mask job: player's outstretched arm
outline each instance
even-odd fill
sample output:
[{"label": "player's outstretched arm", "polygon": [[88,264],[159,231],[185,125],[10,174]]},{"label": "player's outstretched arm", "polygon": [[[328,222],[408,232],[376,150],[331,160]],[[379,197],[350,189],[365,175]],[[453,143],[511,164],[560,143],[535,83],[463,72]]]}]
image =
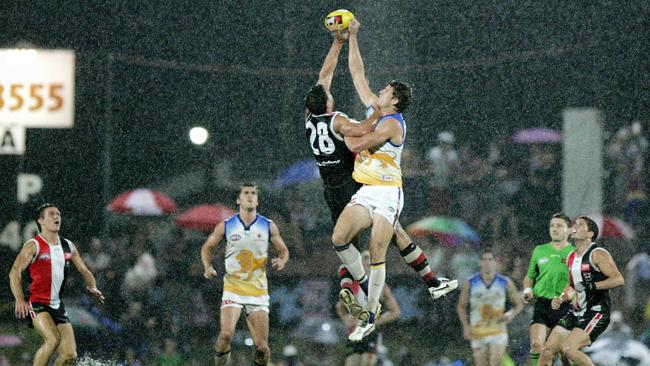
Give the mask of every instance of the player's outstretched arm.
[{"label": "player's outstretched arm", "polygon": [[96,279],[83,260],[76,245],[72,245],[72,254],[71,261],[77,270],[80,274],[84,283],[86,292],[89,297],[98,305],[103,305],[105,300],[104,296],[99,289],[97,289],[96,283]]},{"label": "player's outstretched arm", "polygon": [[370,148],[383,145],[387,141],[402,136],[403,132],[400,122],[393,118],[388,119],[372,132],[359,137],[345,137],[346,146],[353,152],[357,153]]},{"label": "player's outstretched arm", "polygon": [[371,132],[374,126],[373,125],[378,119],[380,116],[380,112],[379,108],[375,108],[373,114],[364,120],[360,122],[358,122],[345,116],[340,114],[336,115],[333,125],[335,130],[340,134],[344,136],[357,137],[362,136],[366,134]]},{"label": "player's outstretched arm", "polygon": [[289,251],[283,239],[280,234],[279,230],[277,226],[274,222],[271,222],[271,235],[270,239],[277,253],[277,257],[272,259],[272,267],[277,270],[283,270],[289,258]]},{"label": "player's outstretched arm", "polygon": [[341,49],[344,41],[340,38],[335,37],[328,53],[325,59],[319,74],[318,84],[322,85],[327,92],[330,92],[330,90],[334,72],[336,68]]},{"label": "player's outstretched arm", "polygon": [[25,244],[16,258],[9,273],[10,287],[15,300],[15,314],[17,318],[23,318],[27,316],[31,306],[25,301],[25,297],[22,288],[22,272],[25,271],[32,259],[36,253],[36,247],[31,239]]},{"label": "player's outstretched arm", "polygon": [[201,248],[200,255],[204,270],[204,276],[207,280],[218,275],[212,264],[212,249],[216,247],[223,239],[225,234],[225,225],[223,221],[216,225],[213,231]]},{"label": "player's outstretched arm", "polygon": [[354,19],[349,22],[348,28],[349,34],[349,58],[348,63],[354,86],[363,104],[367,107],[371,106],[376,101],[377,97],[370,88],[369,83],[365,75],[365,70],[358,44],[358,40],[357,37],[360,26],[359,20]]}]

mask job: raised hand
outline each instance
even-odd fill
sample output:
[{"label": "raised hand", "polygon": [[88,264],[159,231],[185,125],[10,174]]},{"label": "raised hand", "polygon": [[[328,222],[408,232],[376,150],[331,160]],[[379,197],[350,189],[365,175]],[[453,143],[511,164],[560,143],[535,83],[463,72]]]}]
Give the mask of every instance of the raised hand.
[{"label": "raised hand", "polygon": [[356,18],[348,22],[348,30],[351,35],[356,35],[361,25],[361,24]]}]

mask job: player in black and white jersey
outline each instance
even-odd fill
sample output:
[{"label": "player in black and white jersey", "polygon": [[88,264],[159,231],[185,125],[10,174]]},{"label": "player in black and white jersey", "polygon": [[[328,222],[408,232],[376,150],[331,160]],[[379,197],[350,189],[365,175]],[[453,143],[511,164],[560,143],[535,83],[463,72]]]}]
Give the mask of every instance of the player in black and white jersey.
[{"label": "player in black and white jersey", "polygon": [[607,327],[609,323],[611,310],[609,290],[624,285],[624,279],[610,253],[595,243],[599,230],[597,224],[589,217],[581,216],[576,221],[572,229],[571,239],[577,248],[568,255],[567,262],[569,277],[569,282],[560,296],[552,300],[551,304],[554,309],[558,309],[562,303],[569,301],[572,305],[571,310],[562,317],[551,333],[542,350],[538,364],[545,366],[551,365],[553,356],[560,351],[575,365],[595,365],[581,349],[593,343],[596,339]]},{"label": "player in black and white jersey", "polygon": [[309,92],[305,101],[305,123],[306,133],[325,188],[325,199],[330,209],[332,221],[335,222],[349,201],[351,196],[361,187],[351,177],[354,166],[354,155],[345,145],[344,136],[361,136],[370,131],[372,124],[378,117],[380,113],[375,113],[360,123],[350,118],[342,112],[334,111],[334,100],[330,92],[330,87],[340,51],[345,41],[342,37],[335,37],[319,75],[318,83]]},{"label": "player in black and white jersey", "polygon": [[[346,40],[339,34],[335,34],[334,40],[321,68],[318,82],[309,92],[305,100],[305,122],[306,134],[319,169],[324,187],[324,196],[330,210],[332,221],[336,222],[339,216],[361,185],[351,178],[354,167],[354,155],[345,144],[344,136],[361,136],[372,131],[373,123],[379,118],[379,108],[373,108],[374,112],[361,122],[357,122],[343,113],[334,111],[334,100],[330,92],[331,83],[341,49]],[[435,299],[449,292],[449,281],[441,282],[430,269],[426,255],[411,239],[398,222],[394,240],[404,261],[416,271],[427,285],[431,297]],[[352,315],[358,318],[368,316],[368,312],[355,301],[351,291],[345,285],[340,292],[341,298]],[[350,249],[356,252],[358,259],[355,263],[359,268],[341,268],[340,273],[342,277],[356,278],[352,272],[359,270],[363,273],[361,256],[353,244]],[[363,276],[358,283],[367,295],[367,277]],[[451,284],[455,285],[452,289],[457,287],[457,280]]]}]

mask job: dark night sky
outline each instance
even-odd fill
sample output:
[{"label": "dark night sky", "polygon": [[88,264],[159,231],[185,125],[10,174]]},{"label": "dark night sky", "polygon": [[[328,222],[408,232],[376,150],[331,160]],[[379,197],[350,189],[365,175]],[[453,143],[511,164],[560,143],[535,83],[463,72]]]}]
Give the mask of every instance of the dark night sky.
[{"label": "dark night sky", "polygon": [[[492,137],[524,127],[541,126],[560,128],[561,109],[567,106],[597,106],[606,113],[605,130],[610,131],[636,117],[647,127],[649,100],[647,68],[648,8],[647,1],[581,3],[517,1],[454,2],[428,1],[356,1],[352,2],[266,1],[199,1],[185,2],[148,2],[112,1],[82,5],[74,1],[7,2],[0,16],[0,46],[11,47],[27,43],[43,48],[71,48],[77,51],[76,107],[75,128],[68,130],[29,130],[23,170],[44,176],[46,186],[43,195],[58,201],[74,196],[74,202],[62,205],[75,213],[73,219],[83,233],[99,228],[103,207],[102,152],[107,122],[106,90],[109,85],[109,55],[113,55],[112,74],[113,174],[108,192],[112,195],[133,187],[152,185],[181,173],[196,170],[206,153],[191,146],[185,134],[191,125],[204,124],[216,135],[214,155],[232,162],[237,177],[263,179],[271,177],[295,160],[310,157],[303,139],[302,111],[304,94],[314,82],[331,41],[321,22],[328,11],[343,7],[353,11],[363,24],[360,37],[368,78],[376,90],[392,78],[409,81],[415,89],[415,101],[406,115],[409,126],[411,147],[421,152],[432,144],[438,131],[451,128],[462,142],[470,142],[479,147]],[[347,72],[345,47],[333,88],[338,108],[359,117],[362,112]],[[1,200],[10,204],[0,220],[9,220],[20,209],[13,204],[18,157],[0,156],[3,186]]]}]

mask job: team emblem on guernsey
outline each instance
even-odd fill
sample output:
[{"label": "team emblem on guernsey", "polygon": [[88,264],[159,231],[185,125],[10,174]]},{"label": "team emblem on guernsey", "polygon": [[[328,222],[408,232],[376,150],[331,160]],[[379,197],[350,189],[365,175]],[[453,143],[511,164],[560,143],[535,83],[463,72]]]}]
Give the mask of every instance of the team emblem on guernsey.
[{"label": "team emblem on guernsey", "polygon": [[50,257],[49,253],[42,253],[44,254],[40,254],[38,258],[40,259],[38,260],[49,260],[50,258]]},{"label": "team emblem on guernsey", "polygon": [[229,239],[233,241],[237,241],[241,239],[241,236],[237,234],[234,234],[230,236]]}]

